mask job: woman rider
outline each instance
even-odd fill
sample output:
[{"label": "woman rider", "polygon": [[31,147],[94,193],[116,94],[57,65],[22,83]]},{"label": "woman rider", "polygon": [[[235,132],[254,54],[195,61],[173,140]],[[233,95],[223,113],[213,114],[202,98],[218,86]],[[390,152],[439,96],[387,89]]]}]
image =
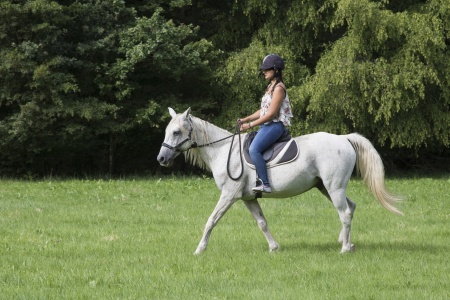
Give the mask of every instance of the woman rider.
[{"label": "woman rider", "polygon": [[266,164],[262,154],[266,149],[279,139],[286,129],[286,126],[290,126],[290,119],[293,115],[292,114],[290,102],[286,90],[286,88],[282,80],[282,71],[284,68],[284,62],[282,58],[275,54],[270,54],[265,57],[260,68],[261,72],[269,83],[263,96],[261,102],[260,109],[248,116],[239,120],[241,131],[244,131],[256,126],[261,126],[255,136],[249,149],[250,156],[255,165],[258,177],[263,183],[253,188],[253,192],[262,192],[271,193],[270,184],[268,178]]}]

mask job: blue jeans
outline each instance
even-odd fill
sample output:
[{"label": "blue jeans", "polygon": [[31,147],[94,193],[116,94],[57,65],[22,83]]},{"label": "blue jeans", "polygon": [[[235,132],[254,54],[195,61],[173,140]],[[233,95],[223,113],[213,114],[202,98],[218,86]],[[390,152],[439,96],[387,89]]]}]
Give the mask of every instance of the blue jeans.
[{"label": "blue jeans", "polygon": [[285,130],[285,125],[281,122],[272,122],[268,124],[263,124],[258,131],[250,146],[249,151],[250,156],[255,165],[258,176],[262,181],[264,185],[269,186],[266,163],[262,155],[263,152],[276,141],[279,139]]}]

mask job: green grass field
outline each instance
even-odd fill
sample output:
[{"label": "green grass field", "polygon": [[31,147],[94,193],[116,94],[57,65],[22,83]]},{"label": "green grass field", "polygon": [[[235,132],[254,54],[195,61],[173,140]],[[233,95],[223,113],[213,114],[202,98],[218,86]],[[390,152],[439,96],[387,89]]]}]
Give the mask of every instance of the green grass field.
[{"label": "green grass field", "polygon": [[318,192],[312,191],[291,199],[277,200],[264,199],[260,201],[271,230],[281,249],[278,253],[269,253],[266,241],[244,204],[239,202],[231,208],[213,231],[207,251],[201,256],[193,256],[205,224],[220,195],[212,179],[192,177],[115,180],[64,180],[32,182],[0,180],[0,298],[5,299],[450,299],[450,177],[445,175],[428,178],[419,177],[386,180],[389,190],[408,196],[400,208],[406,216],[397,216],[382,208],[359,180],[351,180],[347,193],[357,204],[352,230],[352,241],[356,246],[356,252],[342,255],[337,241],[340,224],[335,208]]}]

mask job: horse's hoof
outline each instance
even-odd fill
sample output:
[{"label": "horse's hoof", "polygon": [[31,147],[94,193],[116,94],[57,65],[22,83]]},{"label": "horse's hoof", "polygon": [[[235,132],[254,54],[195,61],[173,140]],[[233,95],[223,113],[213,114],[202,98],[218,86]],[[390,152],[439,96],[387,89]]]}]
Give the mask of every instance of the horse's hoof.
[{"label": "horse's hoof", "polygon": [[351,244],[350,248],[346,249],[342,249],[340,253],[342,254],[350,252],[355,252],[356,248],[354,244]]},{"label": "horse's hoof", "polygon": [[270,253],[278,251],[280,249],[278,244],[276,244],[276,245],[269,248],[269,252],[272,252]]},{"label": "horse's hoof", "polygon": [[196,256],[203,254],[202,253],[204,252],[204,248],[202,251],[202,249],[198,249],[192,254]]}]

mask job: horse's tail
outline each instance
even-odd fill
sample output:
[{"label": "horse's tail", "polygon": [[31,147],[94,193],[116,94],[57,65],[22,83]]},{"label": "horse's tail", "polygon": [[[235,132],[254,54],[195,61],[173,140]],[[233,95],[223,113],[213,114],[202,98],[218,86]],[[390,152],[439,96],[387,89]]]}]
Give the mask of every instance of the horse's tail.
[{"label": "horse's tail", "polygon": [[364,181],[374,195],[381,204],[382,206],[391,211],[398,214],[403,215],[403,213],[395,207],[396,203],[402,200],[402,197],[393,194],[388,191],[387,190],[384,183],[385,176],[383,163],[380,156],[369,140],[362,136],[356,133],[353,133],[345,136],[352,145],[355,150],[357,157],[356,166],[357,172],[359,172]]}]

